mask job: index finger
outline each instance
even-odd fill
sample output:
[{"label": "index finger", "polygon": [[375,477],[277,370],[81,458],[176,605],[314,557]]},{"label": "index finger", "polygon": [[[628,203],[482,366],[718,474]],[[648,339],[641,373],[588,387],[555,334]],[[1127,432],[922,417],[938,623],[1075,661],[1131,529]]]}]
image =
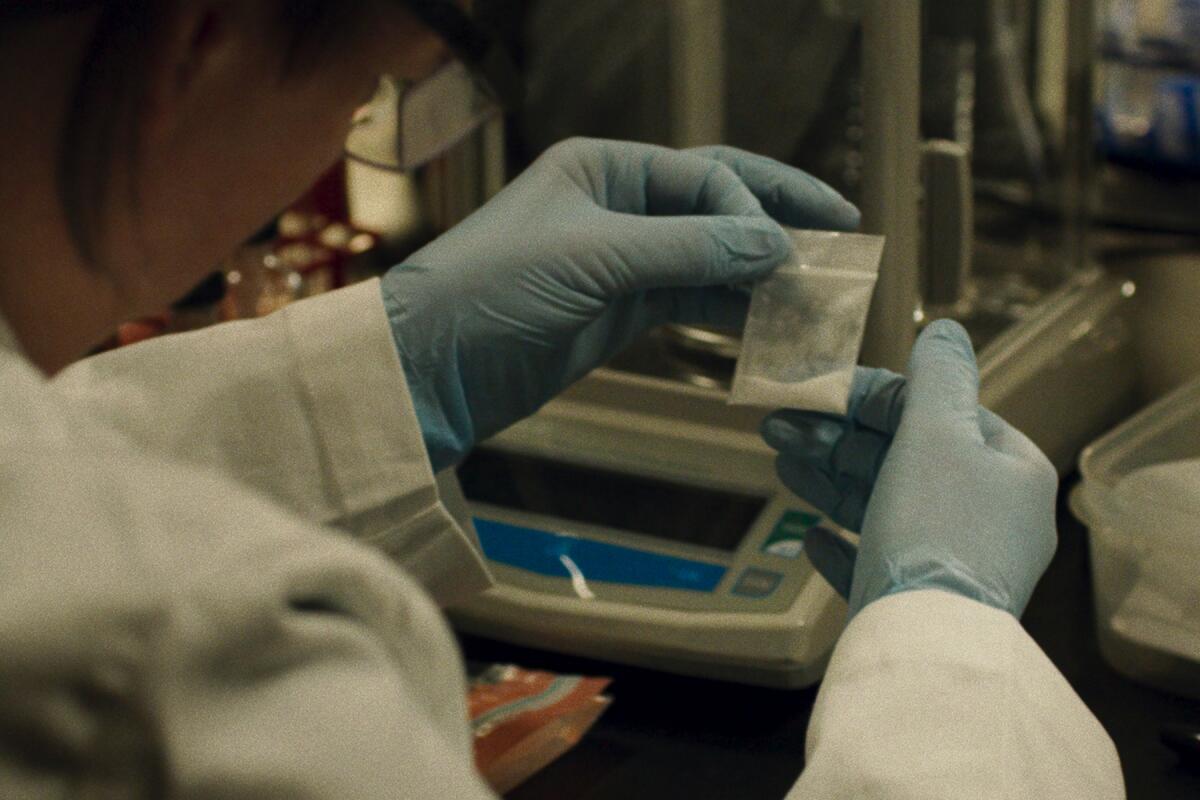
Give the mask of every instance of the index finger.
[{"label": "index finger", "polygon": [[830,186],[805,172],[770,158],[722,145],[695,148],[687,151],[726,165],[741,179],[762,205],[767,214],[783,224],[799,228],[850,231],[856,230],[862,218],[857,208]]},{"label": "index finger", "polygon": [[654,145],[600,141],[595,143],[601,155],[605,195],[600,202],[610,211],[655,217],[709,215],[762,217],[765,212],[754,194],[729,166],[697,154]]}]

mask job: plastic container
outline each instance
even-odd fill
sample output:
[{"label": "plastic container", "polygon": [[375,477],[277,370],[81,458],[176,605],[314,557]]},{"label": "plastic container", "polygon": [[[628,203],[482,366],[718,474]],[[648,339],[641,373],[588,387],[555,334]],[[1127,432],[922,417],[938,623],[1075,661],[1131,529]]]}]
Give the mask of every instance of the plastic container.
[{"label": "plastic container", "polygon": [[[1141,469],[1163,463],[1200,459],[1200,380],[1194,380],[1154,403],[1086,448],[1079,459],[1083,480],[1071,495],[1072,510],[1089,528],[1097,632],[1103,658],[1118,671],[1135,680],[1189,696],[1200,697],[1200,607],[1193,600],[1200,588],[1200,564],[1195,554],[1200,548],[1200,497],[1180,503],[1178,493],[1168,498],[1166,488],[1132,491],[1121,481]],[[1168,572],[1187,577],[1183,580],[1168,576]]]}]

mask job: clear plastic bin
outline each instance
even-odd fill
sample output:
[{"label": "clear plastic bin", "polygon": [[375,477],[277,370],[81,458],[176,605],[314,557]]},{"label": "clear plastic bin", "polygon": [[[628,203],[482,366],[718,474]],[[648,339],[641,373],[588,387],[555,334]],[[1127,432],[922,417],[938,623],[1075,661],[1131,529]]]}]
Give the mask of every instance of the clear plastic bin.
[{"label": "clear plastic bin", "polygon": [[[1136,494],[1116,491],[1120,481],[1134,471],[1154,464],[1200,458],[1200,380],[1193,381],[1154,403],[1086,448],[1079,459],[1083,480],[1071,495],[1071,509],[1089,528],[1097,632],[1102,656],[1118,671],[1135,680],[1194,697],[1200,697],[1200,606],[1179,606],[1187,610],[1147,620],[1146,587],[1153,582],[1156,598],[1177,587],[1179,604],[1200,589],[1200,563],[1180,561],[1171,572],[1191,575],[1189,581],[1162,581],[1160,573],[1148,574],[1149,569],[1168,552],[1196,552],[1196,537],[1200,537],[1200,497],[1195,504],[1170,503],[1152,491]],[[1193,538],[1164,545],[1160,537],[1164,531]],[[1135,603],[1139,614],[1129,613]]]}]

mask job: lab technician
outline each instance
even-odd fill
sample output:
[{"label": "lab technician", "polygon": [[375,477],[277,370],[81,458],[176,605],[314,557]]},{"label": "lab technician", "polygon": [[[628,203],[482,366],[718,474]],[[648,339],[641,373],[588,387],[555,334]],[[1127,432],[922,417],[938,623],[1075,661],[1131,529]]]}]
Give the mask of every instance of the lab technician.
[{"label": "lab technician", "polygon": [[[488,573],[433,475],[455,464],[478,441],[528,414],[650,326],[665,321],[738,323],[746,299],[726,287],[764,275],[786,258],[789,242],[777,224],[852,229],[859,215],[833,191],[794,169],[730,149],[679,152],[633,144],[573,140],[554,148],[477,214],[378,280],[298,304],[271,316],[79,360],[120,321],[165,307],[338,158],[352,113],[382,71],[420,82],[453,54],[473,60],[471,22],[446,3],[357,0],[9,0],[0,5],[0,306],[4,319],[0,363],[0,797],[489,798],[471,763],[462,664],[439,608],[486,586]],[[977,406],[974,357],[960,328],[934,324],[915,347],[908,377],[861,371],[847,420],[778,413],[764,427],[788,484],[863,536],[857,554],[836,540],[814,540],[813,559],[849,597],[852,616],[819,696],[796,798],[1121,797],[1119,767],[1109,738],[1015,621],[1054,548],[1055,474],[1024,436]]]}]

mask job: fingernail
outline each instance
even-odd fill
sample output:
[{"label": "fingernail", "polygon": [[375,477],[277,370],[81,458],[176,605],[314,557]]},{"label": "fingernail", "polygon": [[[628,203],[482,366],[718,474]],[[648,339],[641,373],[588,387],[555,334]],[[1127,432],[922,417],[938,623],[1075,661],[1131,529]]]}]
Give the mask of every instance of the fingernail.
[{"label": "fingernail", "polygon": [[938,319],[928,325],[924,334],[931,339],[943,341],[962,351],[964,355],[974,353],[973,346],[969,334],[961,324],[951,319]]},{"label": "fingernail", "polygon": [[784,262],[790,255],[792,251],[792,243],[790,238],[779,224],[769,218],[764,217],[756,223],[754,241],[755,249],[753,253],[747,255],[748,260],[756,262],[755,266],[759,266],[766,270],[774,269]]},{"label": "fingernail", "polygon": [[839,192],[826,182],[810,174],[805,173],[806,177],[810,180],[812,184],[826,195],[830,199],[836,200],[845,203],[845,198]]},{"label": "fingernail", "polygon": [[842,424],[831,420],[818,420],[809,423],[809,435],[815,440],[827,446],[831,446],[837,444],[843,435],[845,430]]},{"label": "fingernail", "polygon": [[769,417],[764,420],[761,429],[762,435],[771,446],[778,448],[783,446],[791,439],[795,429],[787,422],[776,417]]},{"label": "fingernail", "polygon": [[858,208],[833,187],[817,178],[809,176],[814,185],[833,203],[833,214],[836,218],[835,227],[839,229],[849,231],[857,229],[861,223],[861,214]]},{"label": "fingernail", "polygon": [[861,212],[856,206],[843,198],[842,201],[844,218],[845,220],[844,228],[849,231],[857,230],[861,224]]}]

